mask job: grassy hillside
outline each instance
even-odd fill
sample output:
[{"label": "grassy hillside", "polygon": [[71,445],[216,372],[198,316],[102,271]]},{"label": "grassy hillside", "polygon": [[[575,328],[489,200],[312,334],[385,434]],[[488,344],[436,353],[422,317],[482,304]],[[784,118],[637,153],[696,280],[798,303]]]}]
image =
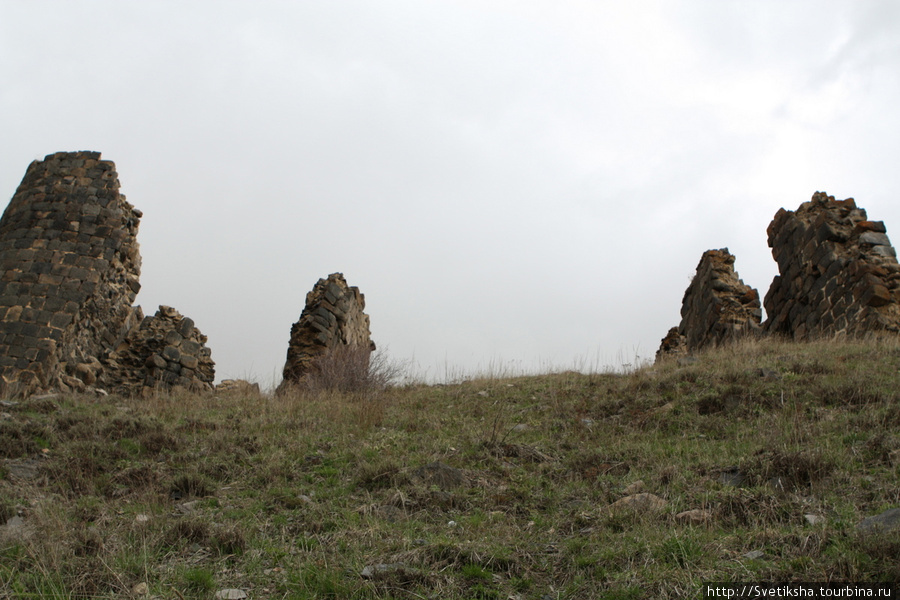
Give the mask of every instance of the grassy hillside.
[{"label": "grassy hillside", "polygon": [[[754,343],[703,355],[691,364],[670,363],[623,374],[560,373],[516,378],[482,378],[444,386],[412,386],[353,392],[298,392],[281,398],[173,396],[148,399],[53,397],[0,405],[0,524],[0,591],[0,597],[39,598],[239,598],[457,598],[462,599],[697,598],[708,581],[900,581],[900,535],[859,533],[860,520],[900,505],[900,344],[895,340],[847,344]],[[613,503],[642,492],[631,504]]]}]

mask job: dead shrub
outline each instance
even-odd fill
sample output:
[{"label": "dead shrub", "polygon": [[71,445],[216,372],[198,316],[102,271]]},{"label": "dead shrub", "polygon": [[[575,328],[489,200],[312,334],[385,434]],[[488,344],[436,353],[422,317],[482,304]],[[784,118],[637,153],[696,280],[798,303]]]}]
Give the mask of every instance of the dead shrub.
[{"label": "dead shrub", "polygon": [[93,527],[82,527],[75,532],[74,537],[74,554],[81,557],[94,556],[98,555],[104,546],[104,542],[103,538],[97,529]]},{"label": "dead shrub", "polygon": [[106,426],[103,431],[104,437],[110,441],[114,441],[127,438],[135,438],[150,433],[156,433],[163,430],[163,426],[161,422],[154,418],[140,417],[126,415],[113,418]]},{"label": "dead shrub", "polygon": [[123,469],[117,472],[112,476],[111,481],[114,485],[122,486],[133,492],[144,490],[153,489],[160,483],[160,474],[147,464],[137,466]]},{"label": "dead shrub", "polygon": [[53,461],[42,468],[49,473],[51,479],[62,493],[70,497],[76,497],[89,493],[105,494],[109,483],[107,474],[113,471],[117,462],[127,456],[115,445],[93,441],[75,441],[68,446],[64,455],[57,455]]},{"label": "dead shrub", "polygon": [[180,499],[186,497],[191,497],[202,498],[212,495],[214,490],[212,486],[205,477],[196,475],[182,475],[173,481],[170,491],[170,496],[175,499]]},{"label": "dead shrub", "polygon": [[22,402],[19,408],[21,412],[31,412],[43,414],[49,414],[55,412],[60,408],[58,403],[50,397],[36,397],[34,398],[30,398]]},{"label": "dead shrub", "polygon": [[208,522],[197,519],[186,518],[177,521],[170,527],[162,539],[163,544],[170,547],[180,547],[184,545],[195,543],[201,545],[207,545],[211,539],[212,532]]},{"label": "dead shrub", "polygon": [[247,546],[246,537],[241,527],[237,525],[227,526],[228,527],[221,526],[216,528],[212,535],[210,542],[211,548],[220,555],[224,556],[229,555],[239,555],[243,553]]},{"label": "dead shrub", "polygon": [[139,436],[137,441],[140,443],[143,450],[151,455],[159,455],[163,450],[172,451],[177,451],[181,446],[181,441],[177,438],[163,429],[147,431]]},{"label": "dead shrub", "polygon": [[342,344],[330,349],[312,362],[310,370],[298,384],[301,390],[312,392],[338,392],[370,395],[375,394],[389,387],[403,375],[403,366],[392,363],[384,353],[379,351],[371,352],[368,348]]},{"label": "dead shrub", "polygon": [[37,428],[28,424],[5,421],[0,421],[0,458],[7,458],[12,459],[30,456],[40,451],[40,447],[35,438],[41,431]]},{"label": "dead shrub", "polygon": [[807,487],[819,482],[833,471],[834,465],[829,461],[823,458],[820,453],[813,451],[785,452],[775,450],[773,451],[760,451],[746,467],[747,474],[753,484],[758,485],[769,483],[780,489],[792,489],[800,487]]},{"label": "dead shrub", "polygon": [[861,406],[886,405],[896,401],[896,397],[891,397],[874,390],[865,389],[864,387],[850,383],[840,383],[840,384],[828,387],[822,391],[822,401],[825,406]]},{"label": "dead shrub", "polygon": [[382,460],[372,463],[363,463],[359,465],[356,480],[357,486],[370,491],[399,487],[408,483],[409,477],[403,471],[402,467],[391,460]]},{"label": "dead shrub", "polygon": [[781,524],[790,522],[798,512],[793,506],[789,506],[781,501],[771,493],[758,489],[753,490],[743,489],[739,489],[723,493],[717,500],[715,510],[716,520],[730,526],[755,527],[762,527],[773,524]]},{"label": "dead shrub", "polygon": [[570,472],[585,480],[592,481],[601,476],[606,476],[621,477],[627,475],[630,471],[630,467],[628,463],[621,458],[602,455],[591,452],[584,452],[574,455],[568,462],[568,467]]}]

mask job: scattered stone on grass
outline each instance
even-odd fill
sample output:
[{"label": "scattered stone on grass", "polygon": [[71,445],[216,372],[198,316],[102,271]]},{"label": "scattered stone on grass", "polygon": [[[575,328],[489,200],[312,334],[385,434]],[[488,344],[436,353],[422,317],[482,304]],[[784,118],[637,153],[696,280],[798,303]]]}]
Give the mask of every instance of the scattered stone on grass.
[{"label": "scattered stone on grass", "polygon": [[622,498],[607,507],[610,512],[619,513],[626,511],[647,512],[657,512],[665,509],[668,505],[665,500],[651,493],[636,493]]},{"label": "scattered stone on grass", "polygon": [[742,472],[739,467],[733,466],[731,467],[727,467],[722,470],[718,480],[721,484],[733,487],[740,487],[748,480],[746,473]]},{"label": "scattered stone on grass", "polygon": [[825,522],[826,520],[824,516],[813,514],[804,514],[804,518],[808,524],[813,525],[817,525]]},{"label": "scattered stone on grass", "polygon": [[10,529],[14,529],[21,528],[25,526],[25,520],[20,516],[16,515],[9,518],[4,526]]},{"label": "scattered stone on grass", "polygon": [[894,508],[885,511],[877,515],[868,517],[862,520],[857,526],[857,530],[862,533],[868,534],[885,533],[900,530],[900,508]]},{"label": "scattered stone on grass", "polygon": [[643,480],[637,480],[630,484],[624,488],[623,493],[628,496],[638,494],[636,493],[642,492],[645,487],[645,484]]},{"label": "scattered stone on grass", "polygon": [[38,478],[41,460],[33,458],[22,458],[18,459],[5,460],[3,463],[10,478],[25,481],[30,481]]},{"label": "scattered stone on grass", "polygon": [[215,593],[215,597],[220,600],[242,600],[248,598],[248,596],[246,592],[240,589],[229,588],[220,590]]},{"label": "scattered stone on grass", "polygon": [[400,571],[404,571],[408,568],[404,563],[392,563],[388,564],[382,563],[365,566],[359,575],[364,579],[374,579],[381,576]]},{"label": "scattered stone on grass", "polygon": [[414,482],[426,485],[434,485],[443,490],[453,489],[464,486],[466,480],[464,475],[461,471],[441,462],[433,462],[419,468],[412,472],[412,478]]},{"label": "scattered stone on grass", "polygon": [[758,368],[751,371],[751,373],[760,378],[764,380],[771,381],[777,381],[783,379],[783,376],[779,372],[772,369],[766,368]]},{"label": "scattered stone on grass", "polygon": [[712,514],[710,511],[702,509],[695,509],[684,511],[675,515],[675,520],[682,524],[693,524],[693,525],[706,523],[712,519]]},{"label": "scattered stone on grass", "polygon": [[218,394],[229,394],[255,396],[261,393],[259,384],[250,382],[242,379],[225,379],[215,386],[215,392]]},{"label": "scattered stone on grass", "polygon": [[27,523],[23,517],[15,515],[8,519],[4,525],[0,525],[0,548],[11,542],[16,542],[28,538],[32,531],[32,527]]}]

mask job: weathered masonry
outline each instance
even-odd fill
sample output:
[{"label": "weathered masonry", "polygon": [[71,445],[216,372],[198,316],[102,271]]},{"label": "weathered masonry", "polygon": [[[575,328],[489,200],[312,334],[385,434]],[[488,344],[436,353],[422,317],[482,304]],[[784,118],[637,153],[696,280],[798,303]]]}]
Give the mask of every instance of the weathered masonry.
[{"label": "weathered masonry", "polygon": [[768,320],[759,324],[760,303],[757,292],[738,279],[732,268],[734,258],[725,249],[706,251],[698,266],[697,273],[683,299],[681,324],[668,332],[657,353],[657,359],[689,353],[749,334],[785,336],[798,341],[835,336],[857,337],[877,332],[900,333],[900,267],[882,221],[869,221],[865,210],[857,206],[854,199],[838,200],[820,191],[794,211],[779,209],[768,228],[768,242],[779,270],[763,301]]},{"label": "weathered masonry", "polygon": [[658,356],[686,354],[689,350],[722,344],[759,331],[762,312],[758,292],[743,282],[734,270],[735,257],[725,248],[706,251],[701,258],[694,276],[683,297],[681,313],[682,319],[679,327],[671,329],[661,344]]},{"label": "weathered masonry", "polygon": [[376,345],[370,340],[369,318],[365,311],[365,298],[358,288],[349,286],[341,273],[333,273],[326,279],[320,279],[306,296],[306,303],[299,320],[292,326],[286,362],[283,372],[283,380],[280,390],[299,382],[314,368],[316,360],[341,346],[372,352]]},{"label": "weathered masonry", "polygon": [[132,305],[138,292],[141,259],[136,238],[142,213],[131,205],[122,194],[114,162],[101,159],[99,152],[60,152],[31,163],[0,221],[0,395],[27,395],[44,390],[83,390],[101,380],[116,383],[120,378],[103,363],[144,320],[140,308]]},{"label": "weathered masonry", "polygon": [[768,242],[780,270],[766,295],[764,304],[768,318],[765,325],[767,332],[786,335],[798,340],[841,334],[856,336],[878,331],[900,332],[900,267],[882,221],[869,221],[865,210],[858,207],[853,199],[839,200],[818,191],[810,201],[802,204],[797,211],[779,210],[768,229]]}]

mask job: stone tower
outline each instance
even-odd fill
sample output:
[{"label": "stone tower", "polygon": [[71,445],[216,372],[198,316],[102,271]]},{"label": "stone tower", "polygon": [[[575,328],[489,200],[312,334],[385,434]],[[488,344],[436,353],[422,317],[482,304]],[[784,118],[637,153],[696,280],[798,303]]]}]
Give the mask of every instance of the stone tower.
[{"label": "stone tower", "polygon": [[138,290],[141,260],[136,239],[141,212],[129,204],[121,193],[114,163],[100,159],[99,152],[61,152],[32,163],[0,220],[0,263],[3,273],[0,283],[0,394],[24,395],[41,388],[66,386],[66,379],[86,370],[81,365],[95,371],[98,357],[114,347],[141,317],[132,306]]},{"label": "stone tower", "polygon": [[141,259],[136,238],[142,213],[129,204],[119,190],[120,186],[114,163],[101,159],[99,152],[59,152],[32,163],[0,220],[0,262],[3,272],[0,282],[0,396],[26,396],[42,390],[81,391],[97,386],[126,396],[179,387],[195,390],[213,390],[214,366],[205,338],[189,320],[170,307],[161,307],[157,315],[144,318],[141,308],[133,305],[138,291]]}]

